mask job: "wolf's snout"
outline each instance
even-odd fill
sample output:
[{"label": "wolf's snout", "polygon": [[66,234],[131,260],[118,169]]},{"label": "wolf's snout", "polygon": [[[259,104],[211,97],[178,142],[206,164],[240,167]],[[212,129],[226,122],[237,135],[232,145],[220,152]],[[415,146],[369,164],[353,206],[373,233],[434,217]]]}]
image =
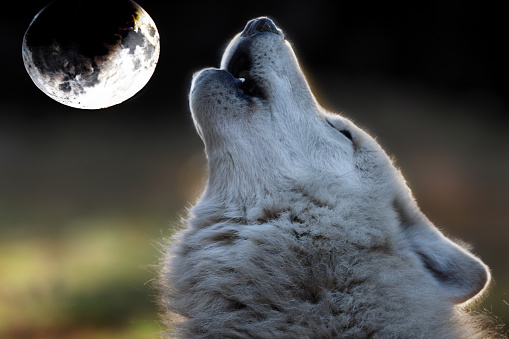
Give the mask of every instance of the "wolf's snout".
[{"label": "wolf's snout", "polygon": [[269,32],[277,34],[282,36],[282,33],[273,22],[273,21],[268,18],[263,17],[255,19],[249,21],[244,29],[241,34],[242,37],[251,37],[259,33],[265,32]]}]

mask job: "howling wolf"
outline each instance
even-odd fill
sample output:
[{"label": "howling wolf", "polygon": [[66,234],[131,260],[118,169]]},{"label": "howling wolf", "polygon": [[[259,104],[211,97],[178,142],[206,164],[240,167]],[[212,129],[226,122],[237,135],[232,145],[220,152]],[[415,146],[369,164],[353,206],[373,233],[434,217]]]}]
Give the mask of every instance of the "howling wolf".
[{"label": "howling wolf", "polygon": [[292,48],[280,29],[269,18],[258,18],[250,21],[242,32],[235,36],[226,49],[219,68],[207,68],[194,75],[189,97],[192,114],[198,132],[204,142],[208,161],[208,181],[202,197],[191,210],[185,228],[176,234],[168,247],[161,278],[162,297],[171,335],[187,338],[483,338],[497,335],[483,328],[484,319],[467,313],[463,306],[480,296],[490,282],[490,274],[486,265],[466,249],[445,237],[420,211],[401,174],[374,139],[346,118],[326,111],[318,104],[301,70]]}]

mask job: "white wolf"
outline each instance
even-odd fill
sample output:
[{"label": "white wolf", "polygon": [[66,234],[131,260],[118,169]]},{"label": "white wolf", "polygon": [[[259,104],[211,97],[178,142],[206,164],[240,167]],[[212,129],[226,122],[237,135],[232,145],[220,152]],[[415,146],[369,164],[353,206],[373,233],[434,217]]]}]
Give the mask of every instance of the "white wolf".
[{"label": "white wolf", "polygon": [[401,175],[375,140],[344,117],[326,112],[316,101],[300,68],[291,46],[282,33],[269,18],[259,18],[249,22],[244,30],[233,39],[224,53],[220,69],[208,68],[194,75],[190,96],[190,106],[197,129],[205,144],[209,173],[206,189],[198,203],[191,209],[186,228],[178,233],[169,247],[162,272],[163,301],[169,321],[171,335],[194,338],[483,338],[497,334],[482,329],[484,320],[470,315],[463,309],[464,304],[482,294],[490,280],[489,270],[477,257],[442,235],[420,211]]}]

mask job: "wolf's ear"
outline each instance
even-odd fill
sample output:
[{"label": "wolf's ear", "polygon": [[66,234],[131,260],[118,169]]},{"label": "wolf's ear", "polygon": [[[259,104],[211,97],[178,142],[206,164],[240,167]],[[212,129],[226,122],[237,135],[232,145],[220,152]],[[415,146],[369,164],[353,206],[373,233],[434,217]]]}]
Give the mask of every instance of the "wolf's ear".
[{"label": "wolf's ear", "polygon": [[396,208],[400,215],[402,232],[404,237],[402,240],[406,243],[419,261],[423,269],[451,298],[455,303],[463,303],[477,295],[486,288],[490,280],[490,273],[488,267],[479,259],[462,247],[445,237],[418,209],[413,202],[395,203]]}]

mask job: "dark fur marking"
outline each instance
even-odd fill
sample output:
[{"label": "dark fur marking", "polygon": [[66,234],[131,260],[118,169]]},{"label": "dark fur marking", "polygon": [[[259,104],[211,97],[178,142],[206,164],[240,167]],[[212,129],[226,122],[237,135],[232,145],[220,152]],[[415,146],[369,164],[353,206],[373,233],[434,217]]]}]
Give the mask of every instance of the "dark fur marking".
[{"label": "dark fur marking", "polygon": [[263,214],[255,220],[259,223],[266,223],[270,221],[270,220],[274,220],[279,219],[282,213],[286,211],[285,209],[276,209],[265,208],[262,212]]},{"label": "dark fur marking", "polygon": [[333,206],[327,202],[325,202],[313,196],[307,192],[300,188],[295,188],[291,190],[291,192],[299,194],[303,197],[307,199],[309,201],[315,206],[321,208],[334,209],[334,206]]},{"label": "dark fur marking", "polygon": [[237,232],[233,231],[226,231],[226,232],[214,234],[213,236],[209,238],[212,242],[219,242],[225,245],[232,245],[236,239],[237,240],[239,238]]}]

